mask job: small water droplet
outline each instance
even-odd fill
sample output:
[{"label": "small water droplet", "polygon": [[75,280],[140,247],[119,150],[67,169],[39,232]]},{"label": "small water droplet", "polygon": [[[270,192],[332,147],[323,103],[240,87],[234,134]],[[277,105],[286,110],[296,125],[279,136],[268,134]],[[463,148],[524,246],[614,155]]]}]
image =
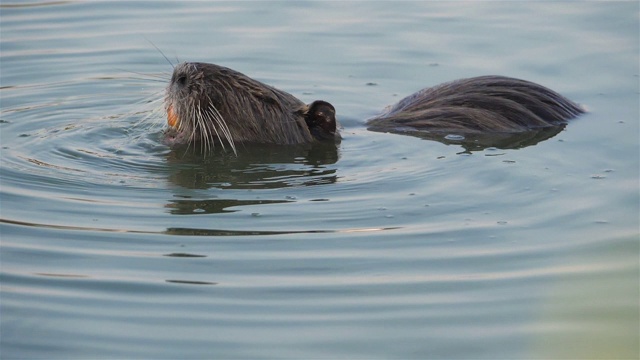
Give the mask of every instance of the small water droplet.
[{"label": "small water droplet", "polygon": [[593,179],[605,179],[606,177],[606,176],[599,174],[595,174],[590,177]]},{"label": "small water droplet", "polygon": [[292,200],[296,200],[297,198],[296,196],[288,195],[284,197],[287,199]]},{"label": "small water droplet", "polygon": [[461,135],[453,134],[449,134],[444,137],[444,138],[448,140],[459,141],[461,141],[465,139],[465,137]]},{"label": "small water droplet", "polygon": [[501,225],[505,225],[509,223],[506,221],[498,221],[497,224]]},{"label": "small water droplet", "polygon": [[394,215],[388,214],[389,215],[385,215],[385,218],[394,218]]}]

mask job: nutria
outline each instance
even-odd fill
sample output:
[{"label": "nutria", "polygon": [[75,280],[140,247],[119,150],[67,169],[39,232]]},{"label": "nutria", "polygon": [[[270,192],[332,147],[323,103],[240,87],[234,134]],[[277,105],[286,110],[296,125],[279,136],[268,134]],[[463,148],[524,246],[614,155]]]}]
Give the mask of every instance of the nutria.
[{"label": "nutria", "polygon": [[307,105],[290,94],[260,82],[229,68],[207,63],[182,63],[175,66],[165,97],[165,107],[170,128],[166,135],[166,139],[169,145],[199,142],[204,149],[209,149],[218,143],[223,147],[227,144],[235,151],[235,142],[282,144],[298,144],[339,137],[334,107],[327,102],[319,100]]},{"label": "nutria", "polygon": [[[260,82],[232,69],[212,64],[190,62],[176,65],[166,91],[165,104],[169,127],[165,137],[168,145],[199,143],[203,149],[211,148],[217,143],[224,148],[227,144],[235,151],[235,143],[297,144],[339,139],[335,109],[330,103],[320,100],[305,104],[290,94]],[[561,125],[584,112],[579,106],[556,92],[532,82],[500,76],[484,76],[454,81],[416,92],[367,122],[369,131],[402,133],[411,132],[469,134],[515,133]]]}]

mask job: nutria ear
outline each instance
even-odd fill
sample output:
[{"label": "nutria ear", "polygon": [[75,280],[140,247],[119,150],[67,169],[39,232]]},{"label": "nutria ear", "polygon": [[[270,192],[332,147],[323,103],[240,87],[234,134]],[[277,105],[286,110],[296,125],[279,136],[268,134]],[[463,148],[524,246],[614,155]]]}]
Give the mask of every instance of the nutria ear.
[{"label": "nutria ear", "polygon": [[335,137],[337,124],[335,113],[335,109],[329,102],[318,100],[308,105],[307,111],[304,114],[305,121],[312,135],[317,139],[329,139]]}]

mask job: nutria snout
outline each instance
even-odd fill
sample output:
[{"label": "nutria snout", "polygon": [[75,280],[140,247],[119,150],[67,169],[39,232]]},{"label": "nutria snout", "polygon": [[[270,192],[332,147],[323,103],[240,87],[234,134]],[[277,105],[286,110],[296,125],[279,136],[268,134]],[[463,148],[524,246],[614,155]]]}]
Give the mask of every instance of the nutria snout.
[{"label": "nutria snout", "polygon": [[[235,153],[235,143],[298,144],[340,139],[335,108],[328,102],[320,100],[305,104],[290,94],[258,81],[232,69],[208,63],[187,62],[176,65],[166,90],[165,105],[169,127],[166,133],[166,140],[169,145],[200,143],[202,149],[207,150],[218,144],[222,147],[230,146]],[[471,134],[512,133],[561,125],[585,111],[580,106],[552,90],[532,82],[501,76],[484,76],[454,81],[416,92],[367,122],[369,131],[402,133],[415,132]]]}]

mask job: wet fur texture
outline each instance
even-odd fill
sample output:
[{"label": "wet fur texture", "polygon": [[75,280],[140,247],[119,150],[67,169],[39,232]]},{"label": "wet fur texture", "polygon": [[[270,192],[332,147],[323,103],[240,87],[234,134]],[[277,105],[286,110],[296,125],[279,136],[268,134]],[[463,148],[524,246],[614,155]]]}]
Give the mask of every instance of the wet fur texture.
[{"label": "wet fur texture", "polygon": [[369,130],[383,132],[399,132],[410,130],[464,134],[493,133],[513,133],[560,125],[584,112],[582,108],[567,98],[543,86],[527,81],[501,76],[483,76],[459,80],[424,89],[405,98],[381,114],[368,121]]},{"label": "wet fur texture", "polygon": [[313,142],[317,137],[330,138],[337,136],[336,129],[335,109],[328,102],[320,101],[307,105],[290,94],[260,82],[229,68],[207,63],[181,63],[176,66],[166,91],[165,106],[168,113],[172,112],[178,119],[176,126],[166,133],[170,145],[189,143],[198,143],[205,149],[212,148],[216,142],[224,147],[226,142],[235,152],[235,144],[241,142],[279,144],[297,144]]}]

